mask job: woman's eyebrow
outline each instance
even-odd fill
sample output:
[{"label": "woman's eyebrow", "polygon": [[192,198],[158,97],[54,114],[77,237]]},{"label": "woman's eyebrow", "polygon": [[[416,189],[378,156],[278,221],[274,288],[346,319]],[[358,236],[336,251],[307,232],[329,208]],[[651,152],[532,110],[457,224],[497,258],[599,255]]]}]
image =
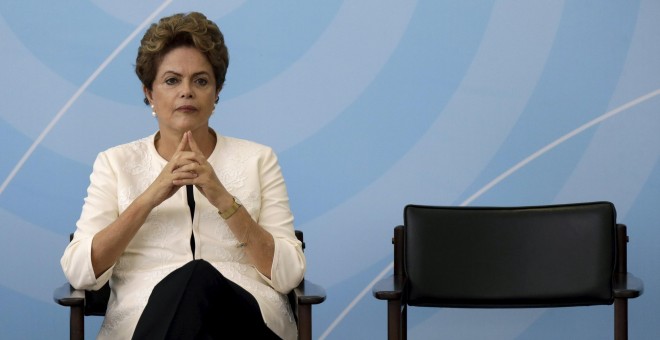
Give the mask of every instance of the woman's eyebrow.
[{"label": "woman's eyebrow", "polygon": [[[166,71],[164,71],[162,75],[163,76],[170,74],[180,77],[183,75],[175,71],[169,70]],[[193,77],[201,75],[209,75],[212,74],[206,71],[200,71],[192,74]]]},{"label": "woman's eyebrow", "polygon": [[174,75],[178,77],[181,77],[181,74],[177,72],[169,70],[165,71],[164,71],[161,76],[162,77],[169,75]]}]

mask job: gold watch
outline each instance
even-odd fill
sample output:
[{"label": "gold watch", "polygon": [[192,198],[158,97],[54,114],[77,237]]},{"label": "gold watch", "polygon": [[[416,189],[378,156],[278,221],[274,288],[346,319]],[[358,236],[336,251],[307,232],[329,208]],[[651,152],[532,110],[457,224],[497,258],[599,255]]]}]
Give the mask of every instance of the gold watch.
[{"label": "gold watch", "polygon": [[229,219],[242,205],[241,201],[236,197],[234,195],[233,199],[233,203],[231,207],[225,211],[218,211],[219,215],[225,220]]}]

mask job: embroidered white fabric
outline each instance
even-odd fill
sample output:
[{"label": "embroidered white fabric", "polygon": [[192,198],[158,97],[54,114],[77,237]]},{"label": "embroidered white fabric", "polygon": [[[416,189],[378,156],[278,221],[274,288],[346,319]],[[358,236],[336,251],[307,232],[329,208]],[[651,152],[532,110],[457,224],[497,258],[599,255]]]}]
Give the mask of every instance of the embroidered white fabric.
[{"label": "embroidered white fabric", "polygon": [[94,277],[91,262],[91,241],[94,235],[113,221],[150,185],[167,163],[155,150],[154,135],[112,148],[99,154],[90,177],[90,185],[74,238],[65,251],[61,261],[66,276],[74,287],[88,289],[99,288],[109,279],[112,291],[105,319],[99,334],[99,339],[113,339],[130,338],[153,288],[161,279],[193,258],[190,246],[190,234],[194,231],[196,243],[195,259],[204,259],[213,265],[226,277],[250,292],[258,302],[265,322],[276,334],[285,339],[297,339],[295,320],[285,294],[295,287],[304,275],[305,261],[300,242],[296,239],[285,185],[276,156],[270,148],[249,141],[218,135],[216,147],[208,160],[214,168],[219,178],[232,195],[237,196],[257,223],[271,233],[275,240],[275,255],[270,279],[260,274],[248,261],[243,249],[235,247],[238,241],[214,207],[195,189],[196,214],[191,222],[185,189],[181,190],[152,211],[146,221],[115,265],[98,278]]}]

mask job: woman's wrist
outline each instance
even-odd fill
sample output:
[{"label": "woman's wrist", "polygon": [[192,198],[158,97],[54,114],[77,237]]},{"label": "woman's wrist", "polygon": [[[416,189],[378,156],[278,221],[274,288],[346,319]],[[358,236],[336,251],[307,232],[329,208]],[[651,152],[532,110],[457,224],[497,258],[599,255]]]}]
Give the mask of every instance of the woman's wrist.
[{"label": "woman's wrist", "polygon": [[225,220],[227,220],[230,218],[243,206],[241,202],[237,197],[233,196],[232,195],[231,201],[231,205],[226,208],[219,208],[218,211],[219,215]]},{"label": "woman's wrist", "polygon": [[133,201],[132,205],[135,205],[135,207],[141,210],[144,209],[149,211],[149,212],[159,205],[159,203],[154,200],[148,193],[148,191],[145,191],[140,195]]},{"label": "woman's wrist", "polygon": [[231,208],[234,204],[234,196],[233,196],[228,192],[224,194],[219,196],[213,203],[213,204],[219,212],[222,212],[227,210]]}]

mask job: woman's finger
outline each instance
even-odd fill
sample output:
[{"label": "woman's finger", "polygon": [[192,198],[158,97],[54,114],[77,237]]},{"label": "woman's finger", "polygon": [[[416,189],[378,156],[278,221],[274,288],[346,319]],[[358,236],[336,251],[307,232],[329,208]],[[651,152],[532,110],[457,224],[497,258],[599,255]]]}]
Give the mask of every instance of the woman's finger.
[{"label": "woman's finger", "polygon": [[196,172],[200,170],[199,164],[196,162],[188,162],[188,163],[180,165],[175,170],[174,168],[173,173],[184,172]]},{"label": "woman's finger", "polygon": [[195,139],[193,138],[192,133],[189,133],[188,136],[188,143],[190,147],[190,150],[198,154],[203,154],[196,143]]},{"label": "woman's finger", "polygon": [[188,136],[190,133],[190,131],[188,131],[184,133],[182,138],[178,146],[177,147],[176,151],[184,151],[188,145]]}]

